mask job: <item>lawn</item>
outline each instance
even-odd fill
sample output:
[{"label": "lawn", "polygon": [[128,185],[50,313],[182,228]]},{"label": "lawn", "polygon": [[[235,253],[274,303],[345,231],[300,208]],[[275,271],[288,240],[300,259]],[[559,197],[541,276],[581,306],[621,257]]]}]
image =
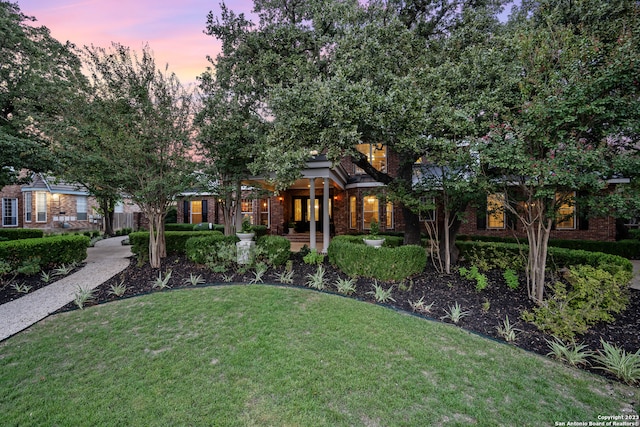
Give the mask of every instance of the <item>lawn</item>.
[{"label": "lawn", "polygon": [[637,402],[637,391],[524,351],[465,332],[455,326],[432,322],[368,303],[303,289],[245,285],[209,287],[156,293],[56,315],[0,344],[0,425],[224,425],[331,426],[342,425],[552,425],[556,422],[598,421],[598,415],[618,415],[633,412],[632,402]]}]

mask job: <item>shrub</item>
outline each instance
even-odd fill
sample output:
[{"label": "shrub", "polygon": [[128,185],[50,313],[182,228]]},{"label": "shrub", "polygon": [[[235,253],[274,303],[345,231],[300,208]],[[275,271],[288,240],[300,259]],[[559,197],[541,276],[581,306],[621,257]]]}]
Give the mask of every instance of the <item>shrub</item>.
[{"label": "shrub", "polygon": [[317,249],[311,249],[305,256],[304,254],[303,260],[305,264],[314,265],[321,265],[324,261],[325,255],[320,253],[318,253]]},{"label": "shrub", "polygon": [[193,231],[218,231],[224,234],[224,225],[219,224],[207,223],[201,223],[194,225],[192,228]]},{"label": "shrub", "polygon": [[473,266],[469,269],[462,267],[459,270],[460,275],[465,278],[469,280],[474,280],[476,283],[476,291],[481,291],[485,289],[489,285],[487,276],[479,272],[478,268],[475,266]]},{"label": "shrub", "polygon": [[275,266],[283,265],[289,259],[290,255],[291,242],[287,239],[281,236],[263,236],[258,239],[256,245],[262,249],[266,257],[263,261],[270,265]]},{"label": "shrub", "polygon": [[534,323],[537,327],[558,337],[572,339],[575,334],[584,334],[590,326],[600,321],[609,322],[614,320],[613,314],[622,312],[626,307],[628,302],[627,285],[630,278],[630,273],[620,268],[614,273],[587,265],[571,266],[566,276],[568,285],[558,280],[551,288],[552,293],[542,305],[522,314],[524,320]]},{"label": "shrub", "polygon": [[331,240],[328,250],[329,261],[351,277],[367,277],[382,280],[401,280],[423,271],[426,265],[427,257],[425,249],[419,246],[409,245],[391,248],[387,247],[376,248],[367,246],[361,240],[357,243],[353,243],[345,236],[338,236]]},{"label": "shrub", "polygon": [[[165,231],[193,231],[194,229],[194,224],[174,223],[165,223],[164,227]],[[208,222],[203,224],[207,224],[207,226],[206,230],[208,230]],[[206,229],[202,229],[203,232]]]},{"label": "shrub", "polygon": [[[398,247],[403,245],[404,240],[402,236],[390,235],[384,234],[380,234],[379,237],[384,238],[385,242],[383,244],[384,247]],[[332,240],[338,239],[343,241],[347,241],[352,243],[361,244],[363,243],[363,238],[371,237],[368,235],[341,235],[336,237]]]},{"label": "shrub", "polygon": [[[186,254],[185,245],[188,240],[193,237],[204,236],[209,236],[213,233],[221,235],[219,232],[204,232],[182,231],[165,231],[165,239],[167,254]],[[132,252],[143,259],[148,258],[149,236],[149,232],[134,232],[129,235],[130,242],[132,246]]]},{"label": "shrub", "polygon": [[511,289],[517,289],[519,286],[519,281],[517,273],[513,269],[507,268],[503,273],[503,277],[505,281],[507,286]]},{"label": "shrub", "polygon": [[0,229],[0,238],[5,238],[0,240],[5,240],[9,241],[14,240],[18,240],[36,238],[41,238],[45,235],[42,230],[34,229],[28,229],[18,228],[16,229]]},{"label": "shrub", "polygon": [[0,242],[0,259],[7,261],[14,269],[22,264],[24,260],[35,259],[39,258],[39,266],[44,268],[59,264],[67,264],[83,261],[87,255],[87,249],[90,240],[88,237],[80,235],[60,235],[51,237],[17,240]]},{"label": "shrub", "polygon": [[191,232],[192,237],[187,240],[185,244],[185,252],[188,259],[193,262],[199,264],[206,264],[210,256],[215,256],[223,245],[234,245],[239,239],[235,236],[225,236],[221,233],[217,232],[205,232],[205,234],[196,236]]},{"label": "shrub", "polygon": [[256,238],[259,238],[268,234],[268,230],[267,226],[263,225],[254,225],[252,226],[251,227],[251,231],[255,232]]}]

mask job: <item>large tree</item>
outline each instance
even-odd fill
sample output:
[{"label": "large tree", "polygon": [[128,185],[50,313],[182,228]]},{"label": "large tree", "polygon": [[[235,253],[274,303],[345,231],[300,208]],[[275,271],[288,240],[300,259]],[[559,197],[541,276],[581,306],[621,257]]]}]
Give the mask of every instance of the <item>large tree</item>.
[{"label": "large tree", "polygon": [[[640,55],[638,35],[638,2],[624,1],[613,3],[586,0],[577,2],[526,1],[505,44],[513,59],[511,70],[503,80],[517,96],[517,102],[511,110],[501,112],[496,118],[493,128],[478,145],[488,176],[494,179],[495,189],[505,195],[504,208],[519,220],[527,234],[529,247],[527,273],[529,296],[538,303],[543,303],[546,261],[549,236],[556,220],[562,220],[559,210],[561,206],[584,204],[580,199],[601,195],[609,179],[621,172],[635,173],[628,163],[637,164],[637,135],[640,118],[639,89]],[[626,163],[625,170],[615,170]]]},{"label": "large tree", "polygon": [[21,169],[29,169],[33,171],[46,171],[56,166],[49,149],[50,140],[45,137],[42,130],[43,124],[64,113],[63,105],[60,101],[66,99],[75,92],[78,83],[85,79],[80,70],[80,61],[73,51],[73,46],[69,43],[63,44],[52,38],[47,27],[33,25],[35,18],[27,16],[20,12],[18,5],[7,1],[0,1],[0,187],[19,181]]},{"label": "large tree", "polygon": [[121,190],[139,205],[149,224],[150,237],[149,246],[149,258],[152,268],[160,268],[161,258],[166,256],[164,237],[164,219],[176,196],[191,185],[193,178],[193,166],[190,156],[192,129],[191,95],[180,84],[175,74],[158,69],[149,48],[145,47],[139,55],[124,46],[114,43],[110,50],[94,47],[87,49],[87,64],[90,69],[94,96],[97,103],[94,111],[104,125],[95,131],[113,174],[117,174]]}]

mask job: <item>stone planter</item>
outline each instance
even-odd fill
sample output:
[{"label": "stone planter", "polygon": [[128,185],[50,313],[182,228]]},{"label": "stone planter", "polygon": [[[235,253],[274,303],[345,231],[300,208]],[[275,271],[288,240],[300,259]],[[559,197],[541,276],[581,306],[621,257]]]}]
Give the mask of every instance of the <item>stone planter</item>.
[{"label": "stone planter", "polygon": [[251,241],[255,235],[255,233],[254,232],[246,233],[241,232],[237,232],[236,235],[241,241]]},{"label": "stone planter", "polygon": [[368,246],[376,247],[377,248],[381,247],[385,240],[384,238],[372,239],[363,238],[364,243]]}]

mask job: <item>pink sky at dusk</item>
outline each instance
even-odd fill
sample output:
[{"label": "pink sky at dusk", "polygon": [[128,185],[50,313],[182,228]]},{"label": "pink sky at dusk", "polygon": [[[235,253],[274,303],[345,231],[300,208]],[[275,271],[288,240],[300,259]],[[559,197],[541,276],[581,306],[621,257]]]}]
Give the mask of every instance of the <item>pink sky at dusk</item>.
[{"label": "pink sky at dusk", "polygon": [[[206,59],[207,55],[215,57],[219,51],[219,42],[214,38],[203,33],[205,29],[207,15],[209,11],[220,14],[219,0],[26,0],[17,0],[19,6],[24,15],[33,16],[37,19],[35,24],[45,26],[50,30],[53,37],[63,43],[68,40],[80,47],[91,44],[106,48],[110,47],[112,40],[139,52],[147,42],[153,52],[158,67],[164,69],[165,64],[169,64],[169,71],[175,72],[185,86],[196,81],[196,77],[202,73],[210,63]],[[226,0],[227,6],[236,13],[250,14],[254,3],[250,0]]]}]

